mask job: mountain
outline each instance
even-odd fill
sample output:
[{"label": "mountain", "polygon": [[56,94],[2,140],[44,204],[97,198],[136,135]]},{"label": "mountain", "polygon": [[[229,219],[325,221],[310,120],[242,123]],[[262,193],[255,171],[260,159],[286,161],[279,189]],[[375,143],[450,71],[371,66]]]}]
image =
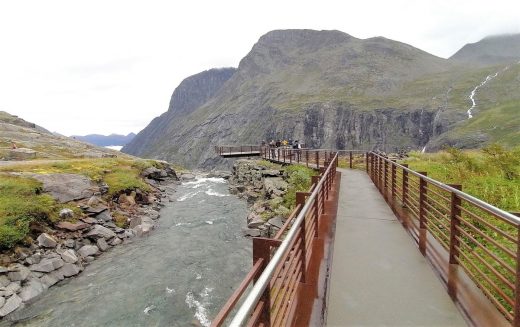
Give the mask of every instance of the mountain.
[{"label": "mountain", "polygon": [[78,136],[76,135],[70,137],[85,142],[99,146],[123,146],[129,143],[137,135],[133,133],[129,133],[128,135],[111,134],[107,136],[103,135],[95,134],[91,134],[83,136]]},{"label": "mountain", "polygon": [[[13,160],[40,159],[44,158],[49,159],[81,158],[127,156],[115,151],[99,147],[66,137],[54,134],[39,126],[3,111],[0,111],[0,160]],[[17,147],[13,150],[13,143]]]},{"label": "mountain", "polygon": [[520,34],[508,34],[506,35],[499,35],[487,37],[475,43],[467,44],[454,54],[450,59],[477,64],[482,64],[486,65],[495,64],[504,64],[518,62],[520,59]]},{"label": "mountain", "polygon": [[[442,59],[406,44],[380,37],[365,39],[359,39],[339,31],[289,30],[276,30],[262,36],[240,63],[211,93],[198,94],[198,86],[216,80],[211,73],[205,72],[188,78],[174,91],[168,112],[156,118],[121,151],[140,156],[163,159],[187,166],[210,167],[222,161],[214,155],[213,146],[220,144],[258,144],[263,140],[286,138],[298,139],[311,148],[364,149],[437,148],[452,141],[449,135],[440,143],[448,131],[464,129],[469,120],[467,111],[473,105],[468,95],[489,76],[497,75],[476,90],[474,98],[476,104],[471,112],[476,116],[488,109],[507,103],[520,103],[520,95],[517,91],[520,87],[520,65],[473,65],[461,57],[457,59]],[[186,111],[177,99],[182,94],[193,94],[195,104]],[[493,140],[494,135],[479,135],[480,143]],[[196,84],[186,83],[196,80]],[[196,89],[187,89],[193,85]]]}]

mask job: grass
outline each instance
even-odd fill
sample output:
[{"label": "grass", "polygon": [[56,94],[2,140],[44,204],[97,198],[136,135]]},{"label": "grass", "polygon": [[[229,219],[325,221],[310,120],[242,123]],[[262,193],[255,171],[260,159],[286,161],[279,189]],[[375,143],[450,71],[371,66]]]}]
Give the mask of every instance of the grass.
[{"label": "grass", "polygon": [[283,198],[282,204],[284,207],[289,209],[289,213],[295,208],[296,204],[296,192],[307,192],[311,185],[311,177],[317,174],[315,171],[309,168],[303,166],[297,165],[291,165],[286,167],[285,172],[287,175],[287,181],[289,185],[288,189]]},{"label": "grass", "polygon": [[[42,163],[26,164],[15,166],[0,167],[0,248],[5,249],[11,248],[19,243],[30,243],[29,232],[31,223],[36,222],[53,224],[59,220],[59,211],[64,208],[69,208],[80,214],[74,205],[62,204],[57,203],[50,195],[42,194],[42,184],[34,179],[18,176],[10,175],[6,172],[27,172],[43,174],[56,173],[71,173],[84,175],[99,183],[105,183],[109,186],[108,197],[110,198],[124,192],[128,192],[138,188],[144,191],[149,191],[150,187],[139,175],[146,168],[154,166],[160,167],[161,163],[150,160],[135,160],[116,158],[104,158],[100,159],[83,159],[51,162],[43,164]],[[125,226],[127,218],[117,216],[116,221],[117,226]]]}]

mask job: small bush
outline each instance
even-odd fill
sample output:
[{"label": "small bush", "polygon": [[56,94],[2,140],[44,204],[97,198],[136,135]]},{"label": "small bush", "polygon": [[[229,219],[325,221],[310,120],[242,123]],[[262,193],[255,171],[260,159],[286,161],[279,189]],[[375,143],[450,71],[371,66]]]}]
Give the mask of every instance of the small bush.
[{"label": "small bush", "polygon": [[302,166],[296,165],[288,166],[285,172],[287,176],[287,181],[289,185],[288,189],[285,195],[282,204],[287,208],[291,210],[295,207],[296,199],[296,193],[308,191],[311,185],[311,177],[316,174],[313,170]]}]

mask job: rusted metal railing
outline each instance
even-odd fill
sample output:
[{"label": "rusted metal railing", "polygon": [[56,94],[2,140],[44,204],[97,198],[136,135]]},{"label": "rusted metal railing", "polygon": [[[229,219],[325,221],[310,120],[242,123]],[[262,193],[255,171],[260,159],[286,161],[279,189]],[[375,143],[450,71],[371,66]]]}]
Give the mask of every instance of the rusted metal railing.
[{"label": "rusted metal railing", "polygon": [[[253,237],[253,267],[213,321],[212,326],[222,326],[232,311],[237,310],[229,326],[275,326],[290,325],[298,314],[297,307],[303,303],[302,298],[303,288],[318,288],[318,275],[314,269],[320,265],[315,263],[320,247],[316,245],[321,238],[320,234],[327,218],[324,214],[326,207],[326,201],[331,196],[336,174],[338,159],[337,153],[330,151],[326,154],[317,152],[310,154],[306,161],[309,166],[320,169],[320,175],[313,178],[313,184],[308,192],[297,192],[296,197],[296,207],[283,226],[273,238]],[[290,149],[276,149],[276,158],[284,158],[285,162],[290,162],[294,160],[301,160],[302,151]],[[268,160],[272,154],[269,148],[262,148],[262,156]],[[239,301],[243,301],[239,308],[235,308]]]},{"label": "rusted metal railing", "polygon": [[393,160],[374,153],[369,153],[367,157],[366,169],[372,180],[404,225],[417,240],[420,251],[425,254],[440,244],[447,258],[444,263],[448,267],[440,267],[441,271],[447,272],[445,281],[450,295],[456,300],[459,295],[459,284],[462,272],[469,277],[489,300],[513,326],[520,326],[520,219],[513,214],[504,211],[463,192],[461,185],[447,185],[428,177],[426,173],[413,171],[405,164],[398,164]]}]

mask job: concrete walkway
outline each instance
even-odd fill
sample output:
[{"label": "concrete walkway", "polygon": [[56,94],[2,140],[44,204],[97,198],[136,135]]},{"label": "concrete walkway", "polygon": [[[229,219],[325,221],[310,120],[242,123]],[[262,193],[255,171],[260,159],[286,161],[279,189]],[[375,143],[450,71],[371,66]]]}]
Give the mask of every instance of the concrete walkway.
[{"label": "concrete walkway", "polygon": [[341,170],[342,176],[333,257],[327,319],[327,326],[467,326],[464,320],[431,267],[420,253],[412,238],[408,235],[365,172],[354,170]]}]

